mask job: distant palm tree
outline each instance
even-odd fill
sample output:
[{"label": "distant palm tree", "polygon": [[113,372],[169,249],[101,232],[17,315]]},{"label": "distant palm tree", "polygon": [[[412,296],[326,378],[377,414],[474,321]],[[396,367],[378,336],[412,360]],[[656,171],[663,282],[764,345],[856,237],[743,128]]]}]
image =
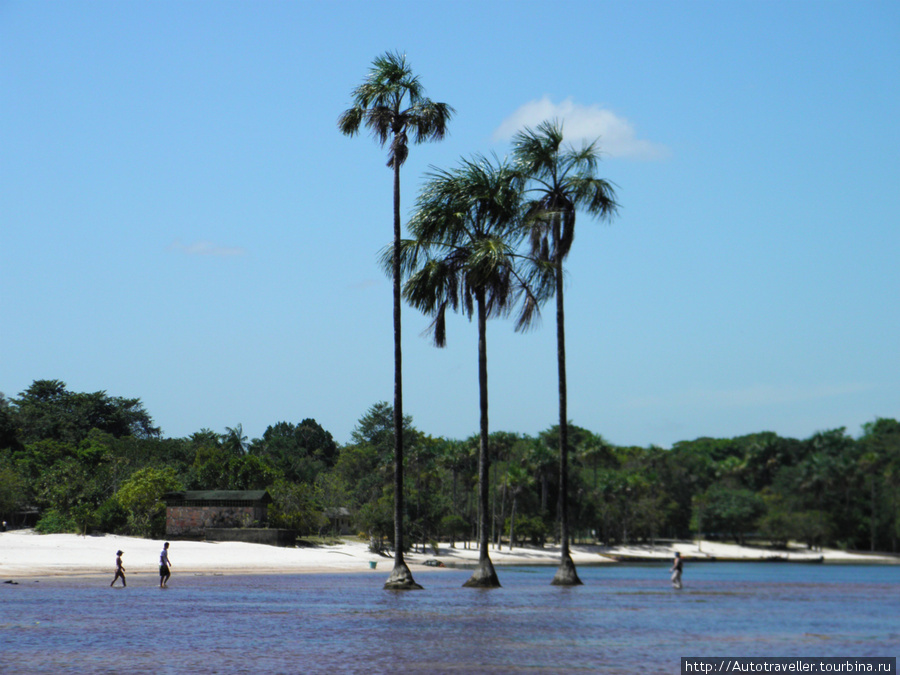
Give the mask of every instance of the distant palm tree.
[{"label": "distant palm tree", "polygon": [[401,257],[404,273],[408,275],[403,296],[416,308],[435,317],[430,329],[438,348],[446,345],[445,313],[448,308],[477,318],[480,416],[479,477],[480,554],[478,567],[465,586],[496,587],[500,585],[488,553],[489,521],[488,497],[490,460],[489,448],[486,323],[488,318],[508,315],[516,304],[520,306],[517,329],[525,329],[536,316],[539,301],[529,290],[521,272],[522,260],[514,252],[526,234],[519,222],[521,197],[519,176],[509,165],[478,157],[463,161],[454,171],[433,171],[421,192],[409,228],[415,240],[404,242]]},{"label": "distant palm tree", "polygon": [[237,424],[235,428],[226,427],[226,433],[221,436],[222,446],[237,456],[241,456],[245,454],[249,446],[247,440],[247,436],[243,434],[242,424]]},{"label": "distant palm tree", "polygon": [[534,482],[534,477],[530,474],[526,465],[514,462],[509,464],[505,478],[512,498],[512,503],[509,521],[509,550],[512,551],[515,541],[515,522],[516,518],[518,497],[522,491],[531,486]]},{"label": "distant palm tree", "polygon": [[393,285],[394,378],[394,451],[395,501],[394,505],[395,551],[394,567],[385,588],[394,589],[421,588],[413,579],[403,555],[403,437],[401,330],[401,286],[399,262],[401,231],[400,204],[400,168],[408,156],[408,143],[410,134],[415,143],[442,139],[454,109],[445,103],[436,103],[425,97],[423,88],[403,55],[388,52],[376,58],[364,82],[353,90],[353,105],[339,117],[338,126],[341,132],[350,136],[355,135],[364,124],[382,147],[390,140],[387,166],[393,170],[393,262],[391,270]]},{"label": "distant palm tree", "polygon": [[560,480],[559,513],[561,533],[561,562],[552,583],[556,585],[581,585],[569,550],[568,509],[568,471],[567,467],[568,437],[563,281],[563,263],[573,243],[575,232],[576,211],[581,210],[600,219],[610,219],[618,208],[613,187],[608,181],[594,176],[599,157],[597,142],[585,144],[581,149],[563,145],[563,127],[559,121],[545,121],[534,130],[527,128],[514,136],[514,155],[519,167],[529,178],[528,192],[535,196],[527,202],[526,217],[532,226],[532,252],[536,259],[551,266],[556,300],[559,389],[559,448]]}]

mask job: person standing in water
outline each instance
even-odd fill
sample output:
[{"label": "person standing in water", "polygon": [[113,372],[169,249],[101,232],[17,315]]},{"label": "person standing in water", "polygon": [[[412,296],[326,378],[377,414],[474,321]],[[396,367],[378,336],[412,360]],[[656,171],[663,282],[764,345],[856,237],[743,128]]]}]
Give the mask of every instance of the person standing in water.
[{"label": "person standing in water", "polygon": [[110,585],[112,587],[119,578],[121,578],[123,587],[127,586],[122,559],[123,551],[119,550],[117,552],[115,577],[114,578]]},{"label": "person standing in water", "polygon": [[670,570],[672,573],[671,578],[672,586],[677,589],[682,589],[682,582],[681,580],[683,568],[683,560],[679,552],[676,552],[672,568]]},{"label": "person standing in water", "polygon": [[169,542],[165,542],[160,555],[160,563],[159,567],[160,577],[160,588],[163,588],[167,587],[167,582],[170,576],[170,569],[171,563],[168,556]]}]

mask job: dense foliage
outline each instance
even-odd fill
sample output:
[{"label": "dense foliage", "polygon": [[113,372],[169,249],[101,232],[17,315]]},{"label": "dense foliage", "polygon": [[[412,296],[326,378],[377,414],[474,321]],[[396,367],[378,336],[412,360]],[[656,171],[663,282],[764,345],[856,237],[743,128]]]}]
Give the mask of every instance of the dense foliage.
[{"label": "dense foliage", "polygon": [[[163,438],[139,400],[69,392],[60,381],[37,381],[15,399],[0,398],[0,515],[13,526],[35,513],[40,531],[101,531],[159,537],[164,531],[163,493],[177,489],[268,489],[273,498],[270,524],[315,533],[329,532],[331,512],[349,510],[357,531],[378,541],[393,540],[393,408],[378,402],[361,416],[348,444],[340,445],[314,420],[274,423],[258,439],[246,440],[239,425],[220,434],[204,429],[185,439]],[[839,427],[800,441],[766,432],[728,439],[701,438],[677,443],[670,449],[614,446],[589,430],[570,425],[570,521],[575,540],[614,544],[701,535],[736,540],[753,539],[782,544],[792,541],[854,549],[896,551],[900,534],[900,421],[881,418],[865,425],[857,438]],[[456,542],[477,540],[477,434],[467,439],[438,439],[416,429],[407,415],[404,419],[406,537],[424,545],[436,540]],[[558,536],[557,517],[558,486],[557,427],[535,436],[503,432],[491,433],[490,538],[499,546],[541,544]]]}]

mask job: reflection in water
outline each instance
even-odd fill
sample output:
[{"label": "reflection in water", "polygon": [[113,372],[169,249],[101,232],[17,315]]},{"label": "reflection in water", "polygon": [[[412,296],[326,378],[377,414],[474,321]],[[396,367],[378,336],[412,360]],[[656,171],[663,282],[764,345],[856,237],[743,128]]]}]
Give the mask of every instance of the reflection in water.
[{"label": "reflection in water", "polygon": [[391,592],[382,590],[383,578],[369,575],[211,576],[174,577],[170,589],[160,590],[151,579],[136,578],[127,588],[110,589],[101,579],[28,582],[0,587],[0,673],[260,673],[366,673],[397,672],[460,673],[558,673],[563,672],[678,673],[682,656],[900,656],[900,567],[717,563],[687,565],[684,590],[671,590],[664,566],[609,566],[578,569],[585,586],[572,588],[550,586],[553,568],[499,568],[502,589],[486,590],[460,588],[471,572],[459,569],[418,575],[425,591]]}]

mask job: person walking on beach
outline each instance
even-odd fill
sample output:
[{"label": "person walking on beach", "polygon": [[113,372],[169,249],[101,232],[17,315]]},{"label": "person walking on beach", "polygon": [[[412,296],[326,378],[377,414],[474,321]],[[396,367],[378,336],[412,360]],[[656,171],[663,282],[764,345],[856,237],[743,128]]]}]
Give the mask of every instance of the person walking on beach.
[{"label": "person walking on beach", "polygon": [[169,542],[165,542],[160,555],[160,563],[159,567],[160,577],[160,588],[163,588],[167,587],[167,582],[170,576],[170,569],[171,563],[168,556]]},{"label": "person walking on beach", "polygon": [[682,589],[682,582],[681,580],[683,568],[683,560],[679,552],[676,552],[672,568],[669,570],[672,572],[671,577],[672,586],[677,589]]},{"label": "person walking on beach", "polygon": [[110,585],[112,587],[119,578],[121,578],[123,587],[127,586],[125,575],[125,569],[123,566],[122,559],[123,551],[119,550],[117,552],[115,577],[114,578]]}]

